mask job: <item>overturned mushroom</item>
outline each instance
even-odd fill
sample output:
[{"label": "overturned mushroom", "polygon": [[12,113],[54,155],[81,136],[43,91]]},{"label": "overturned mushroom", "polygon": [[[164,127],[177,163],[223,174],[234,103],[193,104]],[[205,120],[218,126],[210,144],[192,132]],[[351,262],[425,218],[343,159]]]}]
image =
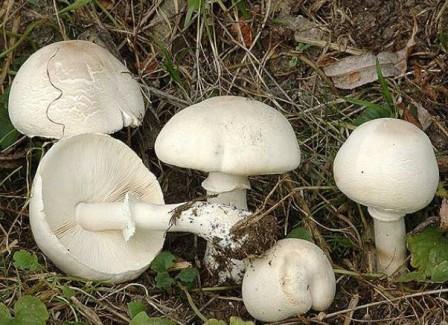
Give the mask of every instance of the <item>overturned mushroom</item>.
[{"label": "overturned mushroom", "polygon": [[[209,173],[207,179],[201,184],[210,196],[209,202],[223,203],[242,209],[247,209],[246,190],[250,188],[248,176],[284,173],[298,167],[300,160],[300,150],[295,134],[288,120],[279,112],[273,108],[261,102],[241,97],[231,96],[217,96],[186,108],[173,116],[163,128],[157,138],[155,145],[156,153],[159,159],[166,163],[181,167],[196,169]],[[236,259],[233,266],[229,266],[229,277],[236,281],[240,281],[244,264]],[[208,256],[214,253],[208,249],[204,259],[212,273],[219,265]]]},{"label": "overturned mushroom", "polygon": [[334,176],[337,187],[352,200],[368,207],[368,211],[374,220],[375,242],[377,250],[377,269],[390,275],[404,264],[406,256],[405,237],[406,233],[404,216],[422,209],[430,203],[434,196],[438,185],[439,177],[438,167],[431,142],[424,132],[412,124],[402,120],[386,118],[372,120],[361,125],[350,135],[337,154],[334,163]]},{"label": "overturned mushroom", "polygon": [[41,160],[34,180],[30,205],[30,221],[34,237],[39,247],[60,269],[69,274],[93,280],[104,280],[119,282],[133,279],[143,272],[162,248],[166,231],[185,231],[195,233],[216,245],[232,249],[241,247],[246,239],[235,240],[231,233],[231,227],[239,220],[249,215],[248,211],[242,211],[231,207],[202,202],[185,205],[180,204],[164,205],[161,189],[155,177],[143,164],[139,157],[123,143],[107,135],[91,134],[84,134],[62,140],[55,144]]},{"label": "overturned mushroom", "polygon": [[138,84],[132,77],[129,71],[121,62],[105,49],[91,42],[77,40],[52,43],[39,50],[29,57],[19,70],[13,82],[9,98],[9,116],[16,129],[30,137],[37,136],[57,139],[78,134],[95,132],[104,133],[112,133],[126,126],[137,126],[141,124],[145,111],[143,98]]},{"label": "overturned mushroom", "polygon": [[284,239],[279,241],[261,257],[248,262],[242,285],[242,294],[245,307],[252,316],[260,321],[269,322],[280,321],[292,316],[305,313],[311,309],[318,311],[326,310],[330,306],[334,299],[336,287],[335,276],[329,261],[320,248],[308,241],[297,239]]}]

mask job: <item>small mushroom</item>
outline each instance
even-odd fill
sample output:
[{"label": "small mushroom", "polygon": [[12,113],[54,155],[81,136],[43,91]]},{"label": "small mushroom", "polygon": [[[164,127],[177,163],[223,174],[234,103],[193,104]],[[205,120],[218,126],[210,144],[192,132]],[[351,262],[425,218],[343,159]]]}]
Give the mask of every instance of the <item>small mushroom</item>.
[{"label": "small mushroom", "polygon": [[230,207],[202,202],[198,202],[187,206],[180,204],[165,205],[160,187],[155,177],[143,164],[139,157],[123,143],[107,135],[93,134],[85,134],[64,139],[55,144],[47,153],[40,162],[33,184],[30,206],[30,222],[34,237],[39,247],[60,269],[69,274],[92,280],[107,280],[113,282],[121,282],[136,278],[144,271],[163,246],[166,231],[179,231],[192,232],[228,250],[240,247],[243,241],[234,240],[231,234],[231,227],[238,221],[250,213]]},{"label": "small mushroom", "polygon": [[[210,197],[208,201],[234,206],[240,209],[247,209],[246,190],[250,188],[248,176],[285,173],[298,167],[300,163],[300,149],[294,132],[289,122],[280,112],[261,102],[241,97],[231,96],[217,96],[186,108],[175,115],[165,125],[156,139],[155,150],[159,159],[166,163],[176,166],[204,171],[209,173],[202,186]],[[227,277],[221,274],[220,278],[230,278],[239,283],[245,263],[235,259]],[[212,274],[219,267],[210,256],[215,254],[208,247],[204,260]]]},{"label": "small mushroom", "polygon": [[95,132],[104,133],[112,133],[126,126],[137,126],[141,124],[145,111],[143,98],[138,84],[132,77],[129,71],[121,62],[105,49],[93,43],[86,41],[75,40],[57,42],[42,48],[29,57],[21,67],[13,81],[9,98],[9,114],[14,127],[22,133],[30,137],[37,136],[57,139],[78,134]]},{"label": "small mushroom", "polygon": [[337,187],[352,200],[368,207],[368,211],[374,220],[375,241],[377,253],[377,267],[379,271],[391,275],[404,264],[406,256],[405,237],[406,233],[404,216],[419,210],[428,205],[434,197],[439,181],[439,171],[432,145],[425,133],[412,124],[403,120],[387,118],[382,118],[367,122],[356,128],[339,150],[334,161],[334,177]]},{"label": "small mushroom", "polygon": [[254,260],[249,261],[243,281],[242,288],[242,293],[244,304],[248,312],[256,319],[265,322],[273,322],[280,321],[292,316],[305,313],[311,309],[318,311],[326,310],[333,303],[336,287],[335,275],[328,259],[319,247],[308,241],[299,239],[284,239],[279,241],[261,257]]}]

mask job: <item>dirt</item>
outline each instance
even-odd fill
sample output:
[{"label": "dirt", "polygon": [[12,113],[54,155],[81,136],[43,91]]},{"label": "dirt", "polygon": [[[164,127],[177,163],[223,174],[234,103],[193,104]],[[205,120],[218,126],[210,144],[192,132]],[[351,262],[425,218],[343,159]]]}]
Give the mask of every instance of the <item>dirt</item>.
[{"label": "dirt", "polygon": [[[339,0],[335,6],[336,11],[332,26],[337,40],[344,40],[359,48],[369,50],[376,52],[387,50],[395,51],[404,48],[412,33],[413,23],[413,16],[418,15],[417,19],[419,26],[424,26],[430,17],[431,11],[427,9],[437,6],[437,1],[419,0]],[[428,42],[424,38],[424,33],[420,32],[417,36],[417,46]]]}]

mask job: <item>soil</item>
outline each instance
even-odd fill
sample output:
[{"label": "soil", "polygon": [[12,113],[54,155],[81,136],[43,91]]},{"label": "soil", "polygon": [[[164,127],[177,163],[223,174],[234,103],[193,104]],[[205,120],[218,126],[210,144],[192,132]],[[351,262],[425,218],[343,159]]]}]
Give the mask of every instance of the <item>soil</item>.
[{"label": "soil", "polygon": [[[358,48],[370,50],[376,53],[387,50],[392,51],[396,51],[404,48],[412,33],[414,22],[412,18],[418,14],[417,21],[419,26],[424,26],[429,20],[431,13],[430,8],[437,6],[438,1],[418,0],[339,0],[335,6],[338,11],[334,14],[337,18],[333,20],[333,29],[335,34],[335,38],[339,40],[345,39],[354,46]],[[427,44],[427,39],[424,38],[425,34],[421,31],[417,36],[417,46]],[[436,37],[435,33],[431,36]]]}]

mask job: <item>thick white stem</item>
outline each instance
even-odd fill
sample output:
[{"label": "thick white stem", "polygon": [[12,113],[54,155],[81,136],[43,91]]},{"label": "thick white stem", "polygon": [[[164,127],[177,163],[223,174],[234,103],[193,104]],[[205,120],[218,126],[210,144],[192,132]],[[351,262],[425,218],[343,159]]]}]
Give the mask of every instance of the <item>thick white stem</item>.
[{"label": "thick white stem", "polygon": [[377,258],[377,271],[390,275],[394,273],[405,263],[406,257],[406,244],[405,246],[406,234],[405,223],[403,214],[395,214],[368,207],[369,214],[374,218],[374,225],[375,239]]},{"label": "thick white stem", "polygon": [[232,240],[230,230],[236,222],[249,215],[248,212],[226,206],[203,202],[197,202],[190,205],[180,204],[162,205],[150,204],[133,200],[127,197],[124,202],[100,203],[78,203],[76,211],[78,224],[88,231],[99,231],[122,230],[125,238],[131,237],[135,228],[141,229],[174,232],[191,232],[222,247],[233,248],[239,245]]},{"label": "thick white stem", "polygon": [[[207,190],[208,202],[229,205],[241,209],[247,210],[247,204],[246,193],[247,189],[250,189],[250,184],[248,178],[245,176],[239,176],[216,172],[210,172],[206,180],[202,183],[202,187]],[[217,263],[214,257],[217,255],[213,246],[209,244],[206,249],[204,257],[204,261],[209,271],[215,275],[219,268],[218,277],[219,282],[224,282],[228,279],[230,279],[237,283],[241,283],[245,267],[244,261],[235,259],[231,259],[225,269],[223,269],[221,263]]]},{"label": "thick white stem", "polygon": [[246,190],[251,188],[248,178],[245,176],[240,176],[216,172],[210,172],[207,179],[202,182],[202,187],[206,190],[208,195],[213,196],[208,199],[208,202],[224,204],[247,210]]}]

